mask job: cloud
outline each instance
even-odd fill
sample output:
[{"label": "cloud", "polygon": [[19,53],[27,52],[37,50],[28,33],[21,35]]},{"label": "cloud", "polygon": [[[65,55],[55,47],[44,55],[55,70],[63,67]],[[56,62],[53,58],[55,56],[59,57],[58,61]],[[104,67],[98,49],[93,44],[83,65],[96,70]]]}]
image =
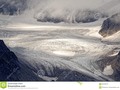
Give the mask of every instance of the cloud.
[{"label": "cloud", "polygon": [[48,0],[49,4],[47,5],[48,7],[61,8],[69,8],[78,9],[82,9],[91,8],[91,9],[99,7],[99,5],[101,5],[103,1],[104,0]]},{"label": "cloud", "polygon": [[[92,9],[93,9],[97,8],[102,5],[105,1],[103,0],[28,0],[29,4],[29,6],[33,7],[34,5],[34,8],[39,8],[40,7],[41,9],[41,6],[44,8],[56,8],[59,9],[57,8],[61,9],[65,8],[74,9],[89,9],[87,8]],[[111,0],[107,0],[109,1]],[[43,6],[44,4],[44,7]]]}]

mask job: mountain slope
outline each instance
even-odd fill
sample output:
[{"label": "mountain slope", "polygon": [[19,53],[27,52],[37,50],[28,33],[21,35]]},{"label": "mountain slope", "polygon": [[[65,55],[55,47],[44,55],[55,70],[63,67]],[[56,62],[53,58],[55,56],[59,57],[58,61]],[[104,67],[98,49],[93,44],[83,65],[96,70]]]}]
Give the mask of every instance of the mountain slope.
[{"label": "mountain slope", "polygon": [[20,63],[18,60],[18,59],[14,53],[8,49],[2,40],[0,40],[0,69],[1,67],[0,72],[0,81],[20,81],[24,80],[24,81],[28,80],[26,81],[33,80],[31,81],[36,80],[43,80],[41,79],[37,76],[29,69],[28,68],[24,63]]},{"label": "mountain slope", "polygon": [[[13,74],[8,80],[33,81],[76,81],[113,81],[117,79],[109,76],[112,75],[115,70],[111,65],[104,64],[104,60],[107,55],[105,54],[111,51],[115,48],[120,48],[119,37],[119,32],[109,37],[104,38],[98,33],[102,24],[103,20],[112,15],[114,13],[110,10],[110,15],[99,8],[103,6],[103,8],[108,9],[107,2],[113,7],[112,3],[115,4],[112,0],[101,2],[103,1],[98,0],[76,0],[77,4],[73,5],[74,0],[68,0],[71,2],[67,2],[63,0],[27,0],[27,7],[23,13],[19,15],[15,15],[11,16],[7,15],[0,15],[1,26],[0,29],[0,38],[4,40],[11,51],[13,51],[15,54],[13,58],[17,56],[17,62],[20,64],[14,64],[20,67],[18,71]],[[103,68],[99,67],[96,61],[101,60],[101,57],[103,57],[101,64],[103,64]],[[107,62],[111,62],[109,59]],[[93,3],[92,1],[97,1]],[[6,63],[4,64],[9,66]],[[119,71],[117,74],[119,75]]]},{"label": "mountain slope", "polygon": [[25,9],[27,6],[26,7],[27,3],[26,5],[26,0],[0,0],[0,13],[6,15],[12,15],[17,14],[15,15],[20,14],[24,9],[25,11]]},{"label": "mountain slope", "polygon": [[[19,60],[24,58],[17,58],[15,54],[7,48],[3,41],[1,39],[0,41],[0,69],[1,67],[0,72],[0,81],[80,81],[78,80],[83,81],[89,81],[93,80],[92,81],[96,80],[96,79],[81,73],[74,71],[72,71],[68,69],[62,69],[55,67],[54,68],[53,74],[52,72],[51,75],[48,73],[50,71],[46,71],[45,67],[43,66],[45,65],[38,66],[41,67],[39,70],[36,69],[29,64],[29,62],[25,63],[27,62],[23,60]],[[17,55],[20,56],[20,55],[21,54]]]},{"label": "mountain slope", "polygon": [[116,14],[111,17],[107,19],[103,22],[102,29],[98,32],[104,37],[109,36],[119,31],[120,29],[120,13],[118,13]]},{"label": "mountain slope", "polygon": [[[112,78],[116,81],[120,81],[120,76],[119,78],[120,72],[120,52],[117,52],[117,54],[115,53],[117,55],[111,55],[107,54],[109,55],[105,57],[101,60],[97,61],[98,64],[103,73],[104,74],[110,77],[111,78]],[[113,50],[112,52],[114,52]],[[110,54],[111,54],[111,53],[110,52]]]}]

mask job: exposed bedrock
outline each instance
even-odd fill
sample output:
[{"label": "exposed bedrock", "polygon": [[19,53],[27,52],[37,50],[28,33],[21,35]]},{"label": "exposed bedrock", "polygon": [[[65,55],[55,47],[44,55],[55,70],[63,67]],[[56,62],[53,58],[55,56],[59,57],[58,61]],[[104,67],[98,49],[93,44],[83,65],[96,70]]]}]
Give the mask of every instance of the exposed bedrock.
[{"label": "exposed bedrock", "polygon": [[120,13],[116,14],[107,19],[103,22],[101,30],[99,31],[99,35],[100,34],[104,37],[110,36],[111,35],[119,31],[120,31]]},{"label": "exposed bedrock", "polygon": [[110,55],[110,54],[104,57],[102,57],[104,58],[98,61],[97,62],[97,63],[99,66],[104,75],[105,75],[111,78],[116,81],[120,81],[120,76],[119,78],[120,74],[120,51],[119,53],[114,55]]}]

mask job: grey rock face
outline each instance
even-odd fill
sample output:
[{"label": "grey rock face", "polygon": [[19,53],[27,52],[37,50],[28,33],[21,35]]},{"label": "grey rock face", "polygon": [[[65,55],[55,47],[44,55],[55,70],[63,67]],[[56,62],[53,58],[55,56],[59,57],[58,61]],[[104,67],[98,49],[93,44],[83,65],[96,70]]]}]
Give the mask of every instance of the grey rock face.
[{"label": "grey rock face", "polygon": [[19,61],[15,54],[7,48],[7,47],[1,39],[0,42],[0,81],[30,81],[37,80],[35,81],[40,80],[41,80],[38,76],[33,73],[32,70],[28,69],[28,67],[24,64],[20,62]]},{"label": "grey rock face", "polygon": [[27,5],[26,4],[26,0],[0,0],[0,13],[6,15],[10,15],[19,14],[25,9]]},{"label": "grey rock face", "polygon": [[102,29],[99,31],[99,35],[100,34],[104,37],[110,36],[111,35],[119,31],[120,29],[120,13],[116,14],[105,20],[102,25]]},{"label": "grey rock face", "polygon": [[104,14],[96,11],[88,10],[83,10],[85,11],[78,10],[74,11],[74,14],[72,13],[73,11],[67,9],[63,10],[63,11],[62,15],[53,15],[54,12],[55,14],[56,10],[51,10],[53,11],[49,10],[47,10],[43,11],[45,10],[38,12],[42,14],[38,14],[37,16],[34,17],[38,20],[37,21],[41,22],[45,22],[60,23],[62,22],[67,23],[88,23],[96,21],[101,18],[107,17],[108,16]]},{"label": "grey rock face", "polygon": [[9,79],[9,78],[14,72],[14,71],[19,69],[18,61],[17,58],[14,53],[9,50],[6,46],[3,41],[0,40],[0,80],[5,80]]},{"label": "grey rock face", "polygon": [[108,75],[108,77],[109,77],[116,81],[120,81],[120,52],[115,56],[110,56],[102,57],[104,58],[98,61],[97,62],[97,63],[103,73],[104,68],[109,65],[111,65],[111,66],[113,70],[114,71],[112,75]]}]

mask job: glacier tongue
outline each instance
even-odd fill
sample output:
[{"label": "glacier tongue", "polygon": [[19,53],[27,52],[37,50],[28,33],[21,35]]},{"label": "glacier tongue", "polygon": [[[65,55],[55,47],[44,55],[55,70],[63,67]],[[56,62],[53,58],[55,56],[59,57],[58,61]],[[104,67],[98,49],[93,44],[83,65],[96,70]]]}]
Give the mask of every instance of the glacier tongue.
[{"label": "glacier tongue", "polygon": [[55,73],[55,67],[61,69],[61,70],[66,69],[70,70],[74,72],[75,71],[95,78],[98,80],[107,80],[105,79],[111,80],[111,79],[101,74],[103,73],[99,70],[100,69],[95,67],[95,63],[93,63],[97,60],[99,60],[99,57],[109,51],[114,47],[112,46],[110,46],[101,42],[101,37],[97,36],[96,35],[99,29],[100,28],[95,28],[94,25],[88,26],[90,27],[83,26],[75,29],[75,27],[72,29],[68,27],[64,29],[64,27],[60,28],[60,26],[56,28],[49,30],[49,28],[43,28],[41,29],[40,27],[36,29],[34,26],[34,28],[30,28],[32,30],[29,30],[29,27],[26,29],[22,28],[5,28],[2,30],[0,32],[2,32],[3,36],[0,37],[1,39],[5,40],[6,44],[9,46],[12,51],[14,51],[20,60],[28,65],[31,69],[35,70],[35,73],[37,73],[43,68],[47,74],[45,74],[45,77],[41,75],[37,75],[43,79],[55,80],[56,78],[53,73]]}]

